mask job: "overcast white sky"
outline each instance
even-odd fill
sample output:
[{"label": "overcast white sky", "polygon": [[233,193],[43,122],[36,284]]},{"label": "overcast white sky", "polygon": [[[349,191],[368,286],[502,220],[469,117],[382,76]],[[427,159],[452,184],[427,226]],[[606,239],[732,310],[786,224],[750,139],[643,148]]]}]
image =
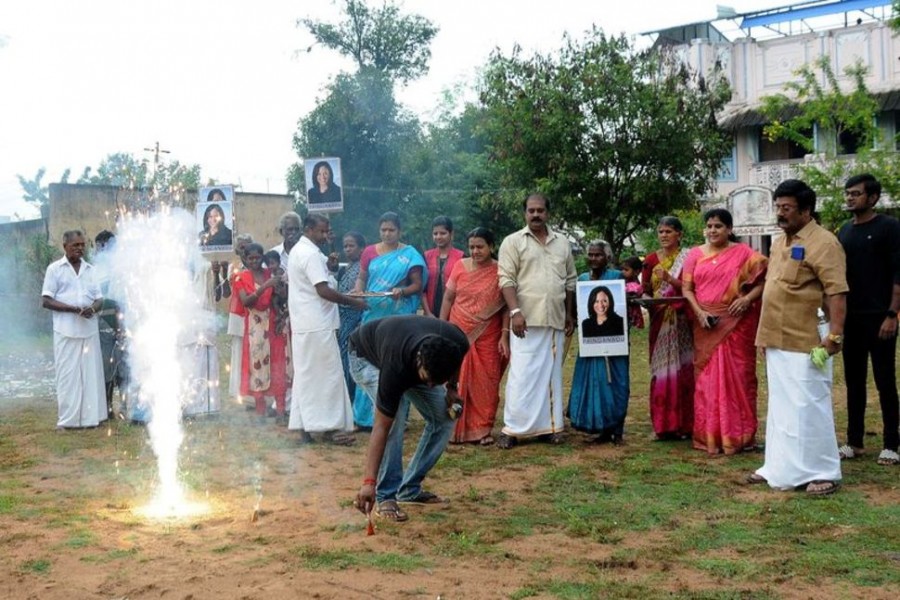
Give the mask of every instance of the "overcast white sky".
[{"label": "overcast white sky", "polygon": [[[295,24],[298,17],[337,18],[339,7],[327,0],[127,0],[1,0],[0,13],[0,215],[36,218],[37,210],[22,201],[16,173],[31,178],[40,167],[47,167],[45,182],[57,181],[67,166],[76,178],[85,166],[96,167],[107,154],[120,151],[150,158],[143,150],[158,141],[172,159],[202,165],[202,177],[240,185],[245,191],[284,193],[284,174],[295,159],[290,140],[299,120],[314,107],[330,77],[351,65],[321,46],[306,52],[313,39]],[[787,0],[637,0],[623,1],[559,0],[544,2],[529,0],[405,0],[402,7],[431,19],[441,30],[433,42],[430,74],[398,92],[399,100],[426,118],[438,103],[443,89],[471,82],[495,46],[507,53],[516,42],[526,49],[552,50],[560,46],[564,31],[578,37],[594,23],[609,33],[637,33],[716,17],[716,3],[733,5],[739,13],[788,4]]]}]

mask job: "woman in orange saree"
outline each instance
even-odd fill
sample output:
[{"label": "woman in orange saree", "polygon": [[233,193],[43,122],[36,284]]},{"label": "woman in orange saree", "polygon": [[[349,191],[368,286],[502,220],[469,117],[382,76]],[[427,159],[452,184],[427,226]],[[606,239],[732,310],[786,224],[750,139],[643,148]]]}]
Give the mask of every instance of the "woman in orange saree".
[{"label": "woman in orange saree", "polygon": [[732,215],[726,209],[712,209],[705,214],[707,243],[691,250],[685,262],[683,273],[683,293],[696,317],[693,323],[695,379],[693,447],[714,454],[734,454],[754,447],[757,428],[757,386],[755,337],[760,315],[761,297],[768,260],[746,244],[738,243],[732,233]]},{"label": "woman in orange saree", "polygon": [[493,444],[492,431],[499,402],[499,386],[509,358],[509,318],[505,303],[499,290],[497,262],[491,257],[495,240],[492,231],[479,226],[468,234],[469,257],[458,261],[452,269],[441,307],[440,318],[458,325],[466,334],[471,346],[461,366],[459,380],[459,395],[463,401],[463,409],[450,443],[478,442],[482,445]]}]

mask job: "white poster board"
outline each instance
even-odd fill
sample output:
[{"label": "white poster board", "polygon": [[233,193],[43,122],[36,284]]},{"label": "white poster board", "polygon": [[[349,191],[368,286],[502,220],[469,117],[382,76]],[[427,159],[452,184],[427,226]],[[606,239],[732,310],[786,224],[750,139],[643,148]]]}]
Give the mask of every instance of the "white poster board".
[{"label": "white poster board", "polygon": [[304,163],[307,192],[307,204],[309,212],[343,212],[343,202],[342,177],[340,159],[336,157],[305,159]]},{"label": "white poster board", "polygon": [[628,328],[625,280],[605,280],[603,281],[578,281],[576,289],[576,301],[578,322],[579,354],[584,357],[615,356],[628,355]]},{"label": "white poster board", "polygon": [[232,251],[233,247],[234,212],[233,213],[234,191],[233,186],[226,186],[200,187],[195,213],[198,230],[198,236],[201,252],[206,253],[226,251]]}]

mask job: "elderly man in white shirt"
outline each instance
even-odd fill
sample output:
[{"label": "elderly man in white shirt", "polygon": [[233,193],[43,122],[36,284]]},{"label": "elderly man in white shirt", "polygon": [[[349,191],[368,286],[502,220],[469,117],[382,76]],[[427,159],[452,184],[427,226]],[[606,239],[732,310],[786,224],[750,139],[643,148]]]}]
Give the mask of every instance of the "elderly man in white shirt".
[{"label": "elderly man in white shirt", "polygon": [[107,418],[104,379],[97,313],[102,303],[100,287],[94,276],[93,267],[83,259],[85,248],[85,239],[82,231],[72,230],[64,233],[63,239],[64,257],[50,264],[46,271],[42,291],[42,305],[53,312],[54,350],[58,407],[57,429],[95,427]]}]

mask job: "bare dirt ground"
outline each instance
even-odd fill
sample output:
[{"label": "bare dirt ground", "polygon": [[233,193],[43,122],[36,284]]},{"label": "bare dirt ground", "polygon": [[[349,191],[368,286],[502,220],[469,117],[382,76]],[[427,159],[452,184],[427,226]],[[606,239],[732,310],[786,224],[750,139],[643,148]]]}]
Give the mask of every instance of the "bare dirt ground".
[{"label": "bare dirt ground", "polygon": [[[650,444],[645,406],[635,397],[625,447],[588,445],[576,434],[563,449],[531,443],[506,453],[495,448],[451,447],[427,481],[428,488],[452,499],[446,508],[409,507],[410,521],[401,525],[379,521],[376,536],[365,535],[365,518],[349,506],[360,482],[367,434],[359,434],[356,448],[338,448],[319,443],[298,448],[294,436],[270,420],[262,424],[240,406],[227,402],[221,415],[187,422],[181,472],[194,500],[207,503],[210,511],[202,516],[180,520],[149,520],[135,513],[152,495],[156,465],[144,428],[119,420],[92,430],[56,434],[51,365],[45,356],[0,361],[0,506],[0,597],[47,599],[366,598],[527,598],[658,597],[699,598],[897,598],[898,588],[891,584],[857,588],[838,578],[807,573],[779,573],[774,562],[744,554],[739,548],[717,550],[714,559],[764,565],[748,573],[699,569],[684,560],[670,534],[677,521],[704,517],[686,512],[663,525],[641,531],[615,530],[606,541],[596,535],[574,535],[562,512],[550,512],[541,478],[554,468],[589,469],[594,484],[614,485],[621,460],[642,459],[648,447],[669,461],[672,453],[691,453],[680,445]],[[690,454],[693,463],[720,480],[732,496],[748,503],[781,503],[783,496],[733,483],[758,456],[733,468],[726,459]],[[875,505],[898,506],[900,493],[895,485],[868,485],[859,490]],[[406,440],[410,452],[421,424],[412,421]],[[900,570],[900,552],[893,563]]]}]

